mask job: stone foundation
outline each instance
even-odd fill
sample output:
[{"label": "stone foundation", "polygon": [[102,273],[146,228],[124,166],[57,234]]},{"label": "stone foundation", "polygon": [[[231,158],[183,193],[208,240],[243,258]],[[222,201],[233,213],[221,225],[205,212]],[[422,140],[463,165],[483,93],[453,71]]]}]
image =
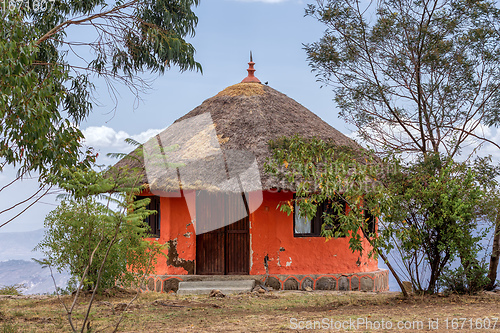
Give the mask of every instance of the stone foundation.
[{"label": "stone foundation", "polygon": [[[308,287],[314,290],[358,291],[366,291],[377,292],[389,290],[389,271],[381,269],[376,271],[370,272],[343,274],[311,274],[269,275],[266,285],[271,287],[275,290],[304,290]],[[265,275],[158,275],[148,277],[144,291],[167,292],[177,292],[179,281],[230,280],[243,280],[254,279],[257,284],[264,284],[266,277]]]}]

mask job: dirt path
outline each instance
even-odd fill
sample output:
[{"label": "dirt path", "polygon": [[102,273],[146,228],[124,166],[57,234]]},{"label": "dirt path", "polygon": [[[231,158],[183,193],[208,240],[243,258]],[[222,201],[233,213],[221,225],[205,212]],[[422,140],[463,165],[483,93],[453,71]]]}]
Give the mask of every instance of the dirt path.
[{"label": "dirt path", "polygon": [[[443,297],[437,296],[415,297],[404,301],[398,293],[324,292],[289,292],[254,293],[230,296],[222,298],[210,298],[206,296],[181,296],[150,293],[143,294],[125,314],[119,332],[279,332],[320,330],[325,331],[378,332],[500,332],[500,294],[482,294],[475,296],[455,296]],[[0,299],[0,332],[68,332],[69,327],[60,303],[53,297],[43,299],[29,299],[24,298]],[[95,304],[91,316],[91,325],[94,330],[108,332],[123,310],[125,302],[130,299],[131,295],[114,295],[100,298]],[[86,299],[82,299],[74,317],[78,323],[81,319]],[[65,302],[70,302],[69,296],[65,296]]]}]

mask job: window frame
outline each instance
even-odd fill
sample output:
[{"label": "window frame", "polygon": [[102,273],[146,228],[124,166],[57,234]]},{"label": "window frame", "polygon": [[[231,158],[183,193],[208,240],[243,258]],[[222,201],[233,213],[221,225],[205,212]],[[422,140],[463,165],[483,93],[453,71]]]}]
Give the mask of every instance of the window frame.
[{"label": "window frame", "polygon": [[[329,200],[323,201],[317,208],[316,214],[311,223],[311,233],[296,233],[296,211],[297,211],[295,203],[296,197],[294,193],[293,198],[294,202],[293,217],[293,236],[298,238],[307,237],[321,237],[321,229],[324,222],[323,216],[322,216],[326,209],[329,202]],[[347,204],[344,200],[344,215],[347,211]],[[344,235],[340,237],[345,237]]]},{"label": "window frame", "polygon": [[161,228],[161,219],[160,200],[160,196],[150,195],[144,195],[140,196],[136,196],[136,200],[139,200],[149,198],[150,202],[145,208],[149,210],[154,210],[158,212],[150,215],[144,219],[144,222],[149,225],[150,229],[150,236],[152,237],[159,238],[161,233],[160,234]]}]

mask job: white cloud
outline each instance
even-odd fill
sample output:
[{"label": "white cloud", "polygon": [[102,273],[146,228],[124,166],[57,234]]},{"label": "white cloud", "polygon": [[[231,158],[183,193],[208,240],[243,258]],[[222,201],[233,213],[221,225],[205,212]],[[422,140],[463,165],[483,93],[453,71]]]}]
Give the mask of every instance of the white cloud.
[{"label": "white cloud", "polygon": [[243,2],[253,2],[270,3],[281,3],[289,1],[290,0],[236,0],[234,1]]},{"label": "white cloud", "polygon": [[117,159],[106,156],[109,153],[128,153],[136,147],[127,144],[124,140],[128,138],[131,138],[140,143],[143,143],[155,135],[161,132],[164,129],[149,129],[138,134],[130,134],[124,131],[117,131],[112,128],[105,126],[96,127],[92,126],[82,130],[85,137],[84,145],[93,148],[98,154],[97,165],[112,165],[116,163]]},{"label": "white cloud", "polygon": [[[498,144],[500,143],[500,130],[492,127],[486,127],[484,126],[479,128],[474,131],[474,134],[487,139]],[[483,156],[491,155],[494,163],[500,163],[500,149],[496,146],[488,142],[484,142],[477,154]],[[467,153],[472,152],[473,148],[477,146],[484,141],[478,139],[469,137],[467,141],[470,145],[463,150]]]},{"label": "white cloud", "polygon": [[130,151],[132,147],[125,142],[124,139],[131,138],[138,142],[143,143],[153,136],[164,130],[162,129],[149,129],[138,134],[130,134],[124,131],[117,131],[112,128],[105,126],[97,127],[93,126],[82,130],[85,137],[85,145],[92,147],[98,150],[101,150],[117,152],[125,152]]},{"label": "white cloud", "polygon": [[[484,156],[491,155],[492,157],[493,163],[500,163],[500,149],[495,145],[478,138],[484,138],[500,145],[500,129],[483,125],[479,125],[472,133],[478,137],[468,136],[466,140],[461,145],[461,154],[455,157],[457,161],[462,161],[471,157],[478,156]],[[406,142],[411,142],[409,136],[398,126],[390,128],[387,124],[382,123],[379,130],[383,133],[389,133],[393,136],[391,142],[398,143],[397,141]],[[369,143],[362,140],[359,135],[359,131],[353,131],[348,136],[353,139],[354,139],[363,146],[366,147]],[[366,131],[370,134],[369,137],[375,142],[377,138],[381,136],[376,131],[369,127]],[[452,146],[451,137],[444,140],[446,144]],[[412,134],[419,137],[419,133],[415,130]],[[461,126],[456,125],[457,128]]]}]

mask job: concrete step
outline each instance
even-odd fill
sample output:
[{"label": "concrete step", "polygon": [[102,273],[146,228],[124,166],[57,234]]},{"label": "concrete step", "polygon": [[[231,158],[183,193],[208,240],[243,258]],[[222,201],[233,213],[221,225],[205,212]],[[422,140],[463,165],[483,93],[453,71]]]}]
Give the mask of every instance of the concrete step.
[{"label": "concrete step", "polygon": [[177,293],[179,295],[208,295],[213,290],[220,290],[224,294],[234,294],[242,292],[248,292],[252,290],[255,285],[255,280],[225,280],[223,281],[217,280],[213,281],[187,281],[179,283],[179,287]]}]

